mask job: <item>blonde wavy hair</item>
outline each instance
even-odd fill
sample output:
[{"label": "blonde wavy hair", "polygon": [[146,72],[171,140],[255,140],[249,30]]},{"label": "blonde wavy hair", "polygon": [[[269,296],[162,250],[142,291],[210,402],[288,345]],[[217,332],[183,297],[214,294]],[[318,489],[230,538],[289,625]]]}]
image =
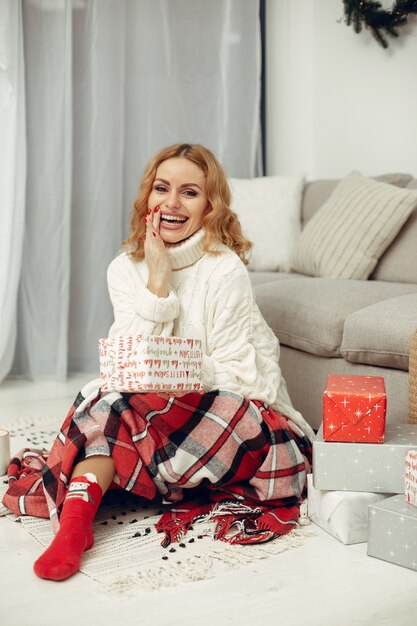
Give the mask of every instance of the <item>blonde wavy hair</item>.
[{"label": "blonde wavy hair", "polygon": [[203,226],[206,232],[206,236],[203,246],[205,251],[214,254],[220,253],[215,249],[219,243],[224,244],[238,255],[245,265],[248,263],[246,256],[254,245],[244,237],[237,215],[230,209],[231,195],[227,179],[224,170],[212,152],[201,145],[195,144],[175,144],[160,151],[152,158],[146,167],[141,182],[138,196],[134,202],[131,217],[130,235],[123,243],[126,252],[136,260],[144,259],[144,240],[146,229],[144,221],[148,208],[148,200],[156,175],[157,170],[161,163],[168,159],[181,157],[187,159],[195,164],[203,171],[205,178],[205,191],[208,203],[208,208],[203,218]]}]

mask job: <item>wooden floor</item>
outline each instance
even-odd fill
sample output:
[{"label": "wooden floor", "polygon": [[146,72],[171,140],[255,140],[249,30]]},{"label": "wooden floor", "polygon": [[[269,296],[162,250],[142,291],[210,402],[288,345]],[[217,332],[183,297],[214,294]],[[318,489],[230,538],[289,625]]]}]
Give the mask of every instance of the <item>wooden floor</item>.
[{"label": "wooden floor", "polygon": [[[360,626],[364,625],[401,626],[417,624],[417,573],[367,556],[365,544],[346,547],[314,525],[315,535],[307,539],[302,546],[268,559],[251,564],[216,578],[152,592],[138,591],[133,597],[120,599],[103,594],[90,579],[80,574],[65,582],[57,583],[37,579],[32,572],[32,563],[41,552],[39,544],[17,523],[0,517],[0,626],[94,626],[119,625],[158,626],[179,625],[206,626],[275,624],[285,626]],[[77,376],[64,384],[19,382],[11,381],[0,385],[0,426],[20,416],[58,412],[63,418],[81,384],[93,377]]]}]

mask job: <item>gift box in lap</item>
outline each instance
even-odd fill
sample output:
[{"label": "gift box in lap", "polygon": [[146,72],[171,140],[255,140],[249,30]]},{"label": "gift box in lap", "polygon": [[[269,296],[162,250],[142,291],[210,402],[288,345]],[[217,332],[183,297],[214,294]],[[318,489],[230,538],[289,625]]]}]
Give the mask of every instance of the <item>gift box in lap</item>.
[{"label": "gift box in lap", "polygon": [[202,363],[201,340],[173,336],[167,337],[153,335],[119,336],[99,339],[100,378],[102,391],[139,392],[148,392],[152,391],[164,393],[174,392],[178,393],[203,392],[203,387],[201,381]]},{"label": "gift box in lap", "polygon": [[368,555],[406,567],[417,571],[417,508],[407,503],[402,493],[369,506],[369,524]]},{"label": "gift box in lap", "polygon": [[386,396],[384,378],[374,376],[365,376],[329,375],[323,397],[323,437],[325,441],[352,442],[367,442],[382,443],[384,439],[386,412]]},{"label": "gift box in lap", "polygon": [[405,486],[404,472],[406,455],[409,450],[417,448],[417,425],[409,424],[387,424],[384,443],[345,443],[324,441],[321,427],[313,444],[313,481],[316,489],[404,494]]},{"label": "gift box in lap", "polygon": [[313,486],[313,478],[310,473],[307,478],[308,488],[308,516],[312,521],[341,542],[348,545],[365,542],[368,540],[368,506],[392,495],[393,494],[379,494],[364,492],[336,491],[318,490]]}]

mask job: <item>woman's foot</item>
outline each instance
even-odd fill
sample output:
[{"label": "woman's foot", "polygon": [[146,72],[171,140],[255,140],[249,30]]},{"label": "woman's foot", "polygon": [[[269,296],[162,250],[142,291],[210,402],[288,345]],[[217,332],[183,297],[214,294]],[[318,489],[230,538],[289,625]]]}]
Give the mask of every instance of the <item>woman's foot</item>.
[{"label": "woman's foot", "polygon": [[93,474],[89,473],[72,479],[64,502],[60,519],[60,529],[49,547],[34,564],[34,571],[36,575],[42,578],[58,581],[66,579],[76,573],[79,569],[82,556],[85,551],[92,547],[94,540],[92,523],[100,503],[102,495],[102,491]]}]

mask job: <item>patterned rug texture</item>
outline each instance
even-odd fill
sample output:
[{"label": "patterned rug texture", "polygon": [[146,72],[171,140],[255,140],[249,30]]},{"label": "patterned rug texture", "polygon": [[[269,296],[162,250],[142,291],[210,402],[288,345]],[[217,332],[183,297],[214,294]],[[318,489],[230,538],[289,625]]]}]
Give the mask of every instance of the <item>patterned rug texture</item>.
[{"label": "patterned rug texture", "polygon": [[[304,524],[285,536],[264,544],[252,546],[233,545],[212,539],[212,525],[208,522],[196,524],[188,532],[181,543],[173,544],[164,549],[160,544],[163,535],[156,532],[155,525],[161,514],[170,507],[166,505],[155,505],[126,492],[114,492],[105,496],[94,523],[95,544],[83,557],[81,572],[96,582],[103,592],[118,595],[132,595],[137,588],[152,590],[209,578],[258,560],[272,557],[288,549],[298,547],[314,532],[308,528],[309,520],[304,515]],[[10,446],[12,455],[24,447],[49,450],[60,425],[55,416],[35,416],[18,418],[13,424],[3,425],[11,434]],[[45,548],[49,545],[53,536],[49,520],[26,516],[16,517],[1,503],[2,497],[7,488],[7,477],[0,477],[0,515],[19,523]]]}]

